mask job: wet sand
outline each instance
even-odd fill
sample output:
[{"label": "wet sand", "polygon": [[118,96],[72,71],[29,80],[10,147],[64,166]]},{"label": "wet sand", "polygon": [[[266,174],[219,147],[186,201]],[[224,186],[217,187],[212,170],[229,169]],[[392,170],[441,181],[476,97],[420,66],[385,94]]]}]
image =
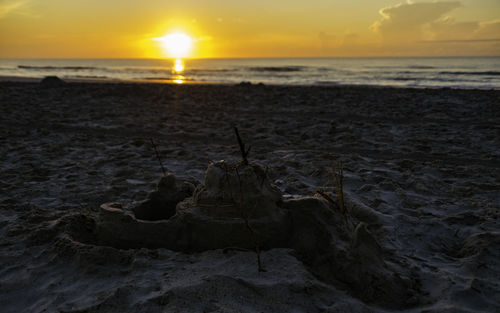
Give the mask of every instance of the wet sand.
[{"label": "wet sand", "polygon": [[269,249],[261,255],[268,272],[257,273],[252,252],[212,250],[194,253],[175,252],[165,249],[118,249],[82,239],[61,243],[61,238],[77,225],[85,232],[86,223],[96,215],[100,204],[112,201],[131,203],[145,198],[148,191],[154,188],[163,173],[149,139],[156,143],[167,171],[195,184],[202,183],[209,162],[224,159],[238,159],[240,154],[233,130],[236,125],[246,144],[251,146],[249,159],[262,165],[286,198],[313,196],[316,190],[333,191],[333,182],[327,171],[340,160],[344,170],[344,192],[348,198],[360,202],[384,216],[382,224],[370,229],[383,250],[388,262],[411,271],[416,288],[414,298],[398,310],[413,312],[492,312],[499,309],[500,273],[499,191],[500,163],[500,91],[487,90],[419,89],[358,87],[223,85],[197,85],[68,83],[61,86],[45,86],[31,82],[0,82],[0,265],[0,304],[5,312],[27,311],[96,312],[125,311],[146,312],[256,312],[374,312],[393,309],[390,305],[367,301],[350,292],[342,282],[325,282],[317,272],[312,272],[289,248]]}]

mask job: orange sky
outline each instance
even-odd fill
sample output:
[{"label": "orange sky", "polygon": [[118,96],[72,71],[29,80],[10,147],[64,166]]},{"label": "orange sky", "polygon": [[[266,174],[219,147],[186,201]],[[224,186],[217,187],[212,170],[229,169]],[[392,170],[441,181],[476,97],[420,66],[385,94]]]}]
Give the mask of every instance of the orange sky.
[{"label": "orange sky", "polygon": [[418,56],[500,55],[500,0],[431,1],[331,0],[315,0],[303,1],[293,0],[255,1],[215,0],[211,1],[187,0],[176,2],[160,0],[0,0],[0,58],[158,58],[170,56],[161,47],[159,41],[154,39],[175,31],[187,33],[195,41],[189,57],[255,57]]}]

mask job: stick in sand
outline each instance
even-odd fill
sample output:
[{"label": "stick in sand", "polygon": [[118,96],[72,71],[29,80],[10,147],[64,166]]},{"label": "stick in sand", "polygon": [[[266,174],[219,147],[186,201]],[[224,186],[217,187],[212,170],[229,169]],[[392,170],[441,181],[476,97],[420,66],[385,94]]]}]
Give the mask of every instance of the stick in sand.
[{"label": "stick in sand", "polygon": [[165,176],[166,178],[166,172],[162,163],[161,158],[157,149],[157,145],[154,143],[153,138],[150,138],[151,143],[154,149],[158,160],[162,170],[164,178]]},{"label": "stick in sand", "polygon": [[242,140],[239,134],[238,129],[237,127],[234,127],[234,129],[237,139],[240,149],[243,161],[242,161],[244,165],[249,165],[247,157],[249,153],[251,146],[245,151],[245,145]]}]

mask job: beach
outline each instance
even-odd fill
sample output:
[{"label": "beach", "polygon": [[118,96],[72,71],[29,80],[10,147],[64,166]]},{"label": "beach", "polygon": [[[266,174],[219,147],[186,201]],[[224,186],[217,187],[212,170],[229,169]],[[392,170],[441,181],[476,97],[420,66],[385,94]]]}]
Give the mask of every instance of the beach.
[{"label": "beach", "polygon": [[[1,81],[0,88],[0,304],[3,312],[374,312],[398,311],[415,312],[494,312],[499,310],[500,272],[500,170],[500,90],[402,88],[357,86],[278,86],[259,84],[168,84],[75,82],[50,84]],[[125,206],[145,199],[163,175],[161,165],[178,179],[196,186],[204,184],[207,167],[220,160],[242,160],[234,126],[249,149],[248,160],[264,169],[266,178],[280,193],[285,202],[310,196],[328,207],[327,194],[334,196],[336,187],[331,172],[343,169],[343,195],[351,207],[361,207],[377,219],[364,219],[350,211],[327,213],[335,221],[346,220],[351,212],[356,223],[342,244],[356,246],[354,227],[362,224],[375,242],[377,262],[389,275],[403,277],[381,283],[378,274],[368,283],[330,272],[315,261],[306,261],[293,241],[301,235],[297,230],[286,245],[266,248],[260,253],[265,272],[257,271],[254,252],[220,248],[197,251],[151,247],[117,248],[93,237],[102,203],[119,202]],[[407,285],[404,297],[380,289]],[[360,262],[371,253],[356,249]],[[336,227],[325,219],[321,225],[327,229]],[[365,271],[371,267],[359,265]]]}]

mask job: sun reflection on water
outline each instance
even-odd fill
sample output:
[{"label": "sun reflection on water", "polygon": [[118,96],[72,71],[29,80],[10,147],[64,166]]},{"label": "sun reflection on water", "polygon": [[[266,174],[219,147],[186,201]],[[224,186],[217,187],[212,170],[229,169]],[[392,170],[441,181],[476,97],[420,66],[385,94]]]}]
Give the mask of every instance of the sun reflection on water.
[{"label": "sun reflection on water", "polygon": [[174,77],[173,82],[177,84],[183,84],[185,80],[185,77],[181,75],[178,75]]},{"label": "sun reflection on water", "polygon": [[173,69],[175,73],[181,73],[183,72],[185,68],[184,65],[184,61],[183,63],[182,59],[176,59],[174,65]]},{"label": "sun reflection on water", "polygon": [[185,68],[183,60],[179,58],[180,59],[175,59],[172,71],[172,72],[177,75],[174,76],[172,81],[177,84],[181,84],[184,83],[185,79],[185,77],[181,74],[184,72]]}]

